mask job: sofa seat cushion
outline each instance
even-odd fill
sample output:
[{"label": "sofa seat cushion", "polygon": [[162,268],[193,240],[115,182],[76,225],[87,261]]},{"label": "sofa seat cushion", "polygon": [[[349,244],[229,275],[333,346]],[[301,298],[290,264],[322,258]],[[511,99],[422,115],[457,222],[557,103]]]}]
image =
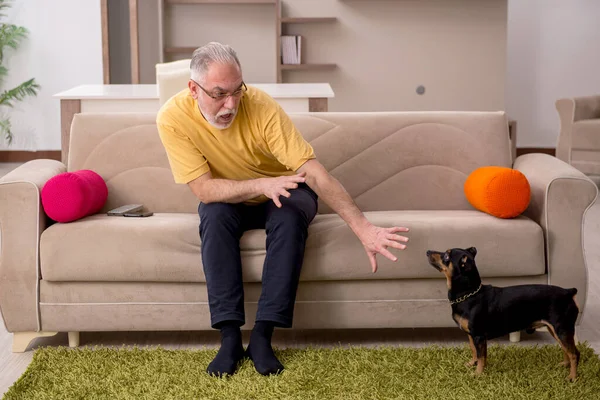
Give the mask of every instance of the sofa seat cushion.
[{"label": "sofa seat cushion", "polygon": [[[305,281],[371,279],[439,278],[439,272],[427,263],[426,249],[443,250],[452,247],[478,247],[477,260],[481,277],[535,276],[545,273],[544,243],[541,227],[523,215],[511,220],[499,219],[479,211],[430,211],[392,211],[370,212],[365,214],[370,221],[381,226],[405,226],[410,228],[408,248],[402,251],[391,249],[399,257],[396,263],[378,255],[379,270],[373,274],[366,254],[360,241],[336,214],[318,214],[310,227],[301,279]],[[157,213],[147,218],[129,218],[94,215],[69,224],[54,224],[42,233],[40,241],[41,276],[47,281],[205,282],[201,259],[198,229],[199,217],[195,214]],[[245,233],[241,240],[243,274],[245,282],[260,282],[265,254],[265,230],[253,230]]]}]

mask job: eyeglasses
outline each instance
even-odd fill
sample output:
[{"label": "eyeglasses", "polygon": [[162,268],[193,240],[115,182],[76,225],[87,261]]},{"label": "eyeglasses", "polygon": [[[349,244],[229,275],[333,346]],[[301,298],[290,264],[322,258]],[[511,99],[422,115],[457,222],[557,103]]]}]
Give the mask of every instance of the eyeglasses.
[{"label": "eyeglasses", "polygon": [[241,95],[247,91],[247,88],[243,80],[242,83],[238,89],[231,93],[226,93],[218,90],[212,93],[209,92],[205,89],[198,83],[192,79],[190,80],[195,83],[206,95],[213,99],[217,101],[221,101],[225,99],[230,96],[238,99]]}]

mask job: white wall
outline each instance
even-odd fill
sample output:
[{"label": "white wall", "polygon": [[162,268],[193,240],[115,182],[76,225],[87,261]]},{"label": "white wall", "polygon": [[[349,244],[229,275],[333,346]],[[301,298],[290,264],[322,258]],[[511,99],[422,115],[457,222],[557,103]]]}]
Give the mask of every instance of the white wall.
[{"label": "white wall", "polygon": [[[338,68],[327,70],[283,71],[283,82],[329,82],[336,95],[329,102],[329,111],[471,110],[504,110],[505,101],[507,0],[385,0],[353,1],[327,0],[282,0],[282,16],[287,17],[337,17],[335,22],[284,25],[282,33],[303,35],[303,58],[305,63],[336,63]],[[275,20],[273,5],[215,4],[188,4],[166,6],[165,44],[196,47],[213,39],[232,45],[239,54],[245,81],[249,83],[267,83],[276,81]],[[150,33],[158,28],[154,21],[139,22]],[[424,95],[415,94],[418,85],[427,87]],[[191,57],[186,55],[176,55],[179,59]],[[157,51],[149,51],[153,57]]]},{"label": "white wall", "polygon": [[29,38],[23,42],[17,51],[6,51],[5,64],[9,70],[9,76],[0,89],[11,88],[33,77],[42,87],[37,97],[27,99],[11,110],[0,110],[10,115],[13,128],[14,141],[10,148],[0,141],[0,149],[19,150],[60,150],[60,113],[59,100],[51,97],[56,93],[81,84],[102,84],[102,55],[100,5],[100,0],[27,0],[25,1],[13,1],[4,21],[23,26],[30,30]]},{"label": "white wall", "polygon": [[[230,45],[235,49],[242,66],[245,82],[262,83],[276,83],[276,18],[275,9],[272,4],[179,4],[171,5],[167,4],[165,8],[164,35],[164,45],[169,46],[198,47],[210,41],[216,41]],[[191,58],[191,54],[177,54],[174,59],[168,54],[164,61]],[[150,33],[158,28],[157,23],[146,23],[146,32]],[[153,79],[142,83],[155,83]],[[152,50],[151,57],[157,52]],[[149,45],[145,50],[151,50]]]},{"label": "white wall", "polygon": [[555,148],[560,126],[554,103],[558,98],[600,94],[600,0],[509,0],[508,13],[508,54],[506,104],[507,113],[518,122],[517,146]]},{"label": "white wall", "polygon": [[[284,16],[292,17],[335,16],[338,21],[330,23],[294,24],[283,27],[286,33],[303,35],[303,57],[307,63],[337,63],[337,69],[322,71],[285,71],[283,75],[284,82],[330,82],[336,97],[329,101],[329,111],[403,111],[456,110],[483,111],[504,109],[505,99],[507,16],[507,0],[380,0],[358,1],[320,0],[284,0]],[[419,96],[415,89],[420,85],[425,86],[425,93]]]},{"label": "white wall", "polygon": [[[600,0],[508,0],[507,65],[505,106],[510,117],[518,120],[518,147],[555,147],[560,124],[554,107],[555,100],[561,97],[600,94],[600,52],[598,48],[600,33],[598,18],[600,14]],[[21,150],[60,150],[60,102],[51,95],[80,84],[102,83],[100,0],[29,0],[14,2],[13,7],[7,10],[7,20],[30,29],[29,39],[24,41],[17,52],[8,51],[6,58],[9,75],[1,90],[12,87],[34,76],[43,87],[37,98],[30,98],[13,109],[6,110],[11,117],[15,139],[10,148],[0,142],[0,149]],[[319,73],[298,73],[293,76],[299,80],[299,76],[323,78],[341,71]],[[321,27],[313,26],[311,30],[331,33],[332,27],[326,24]],[[333,15],[332,10],[317,9],[309,15]],[[285,10],[295,16],[303,10],[293,8]],[[355,4],[348,3],[339,7],[360,7]]]}]

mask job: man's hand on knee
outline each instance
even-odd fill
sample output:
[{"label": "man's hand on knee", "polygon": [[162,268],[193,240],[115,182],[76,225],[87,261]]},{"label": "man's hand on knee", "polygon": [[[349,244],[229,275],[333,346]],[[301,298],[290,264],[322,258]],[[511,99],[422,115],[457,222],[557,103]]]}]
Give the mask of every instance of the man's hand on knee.
[{"label": "man's hand on knee", "polygon": [[302,172],[294,175],[271,178],[264,178],[261,182],[261,190],[268,198],[272,199],[275,205],[279,208],[283,207],[278,196],[283,196],[289,198],[291,195],[287,189],[295,189],[298,187],[298,183],[304,183],[306,173]]}]

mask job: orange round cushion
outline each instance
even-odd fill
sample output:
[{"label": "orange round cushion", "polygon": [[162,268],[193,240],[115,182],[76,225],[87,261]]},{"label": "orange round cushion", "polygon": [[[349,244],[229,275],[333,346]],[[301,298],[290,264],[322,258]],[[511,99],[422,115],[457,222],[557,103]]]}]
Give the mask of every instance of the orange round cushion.
[{"label": "orange round cushion", "polygon": [[493,166],[486,166],[474,170],[468,177],[464,186],[464,191],[467,199],[474,208],[500,218],[513,218],[521,214],[528,207],[530,200],[530,186],[528,181],[524,175],[520,171],[505,167]]}]

